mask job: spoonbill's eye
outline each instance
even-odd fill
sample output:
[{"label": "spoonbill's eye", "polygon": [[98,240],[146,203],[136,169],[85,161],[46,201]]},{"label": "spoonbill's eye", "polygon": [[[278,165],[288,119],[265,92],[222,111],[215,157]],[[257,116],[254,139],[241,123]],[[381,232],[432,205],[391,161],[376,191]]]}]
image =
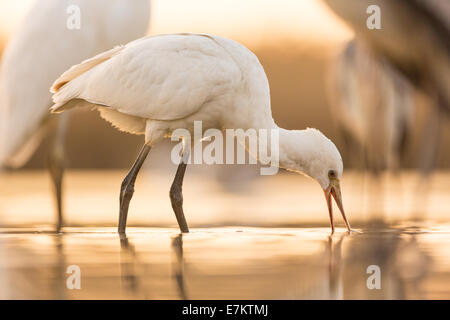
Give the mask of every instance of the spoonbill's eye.
[{"label": "spoonbill's eye", "polygon": [[338,177],[336,175],[336,172],[333,170],[329,170],[328,172],[328,176],[330,179]]}]

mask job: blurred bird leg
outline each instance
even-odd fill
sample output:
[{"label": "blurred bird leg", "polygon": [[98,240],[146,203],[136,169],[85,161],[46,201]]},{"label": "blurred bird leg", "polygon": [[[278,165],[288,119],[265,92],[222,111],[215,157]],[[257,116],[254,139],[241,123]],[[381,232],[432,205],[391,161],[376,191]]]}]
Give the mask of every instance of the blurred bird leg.
[{"label": "blurred bird leg", "polygon": [[363,186],[362,191],[364,198],[364,213],[366,217],[366,222],[369,224],[373,224],[382,223],[385,219],[385,207],[386,203],[385,190],[385,178],[382,173],[384,171],[375,171],[367,166],[367,170],[364,171],[363,178]]},{"label": "blurred bird leg", "polygon": [[48,156],[48,169],[52,180],[55,198],[55,202],[57,209],[57,219],[56,232],[61,232],[61,228],[64,226],[62,191],[63,178],[65,166],[65,149],[64,147],[66,135],[68,127],[70,113],[62,114],[58,119],[56,136],[55,137],[52,145],[50,148]]},{"label": "blurred bird leg", "polygon": [[186,221],[183,209],[183,203],[182,186],[185,173],[190,154],[190,145],[186,146],[185,143],[183,150],[182,158],[177,170],[175,177],[170,190],[170,196],[172,207],[176,216],[177,221],[180,229],[182,233],[188,233],[189,229]]},{"label": "blurred bird leg", "polygon": [[435,165],[436,160],[439,147],[440,130],[440,126],[441,122],[440,119],[443,114],[440,112],[440,108],[439,107],[435,108],[430,108],[423,128],[422,139],[420,145],[421,150],[420,151],[419,166],[422,176],[426,177],[430,174],[433,169]]},{"label": "blurred bird leg", "polygon": [[[382,187],[382,172],[387,169],[397,169],[400,164],[399,160],[405,149],[404,143],[409,137],[415,110],[413,88],[407,79],[381,57],[377,56],[362,40],[356,39],[347,43],[344,48],[336,58],[330,70],[329,83],[330,106],[334,116],[336,124],[346,139],[347,147],[351,141],[355,142],[362,156],[361,161],[362,168],[369,173],[364,178],[364,189],[369,190],[362,193],[364,202],[368,202],[367,209],[371,220],[378,221],[384,219],[382,215],[385,211],[385,195]],[[357,159],[353,150],[347,149],[348,154],[352,160]]]},{"label": "blurred bird leg", "polygon": [[426,209],[426,201],[429,185],[428,186],[429,179],[428,179],[435,165],[439,148],[440,138],[441,120],[442,114],[441,110],[438,106],[437,108],[429,108],[425,122],[423,126],[421,139],[419,148],[418,167],[420,171],[420,177],[415,192],[421,196],[416,198],[418,201],[414,205],[413,220],[423,220]]},{"label": "blurred bird leg", "polygon": [[144,145],[138,156],[137,160],[135,162],[127,175],[123,181],[121,186],[120,197],[120,205],[119,222],[118,231],[121,235],[125,233],[129,204],[133,195],[134,191],[134,185],[138,174],[148,154],[151,149],[151,145],[144,144]]}]

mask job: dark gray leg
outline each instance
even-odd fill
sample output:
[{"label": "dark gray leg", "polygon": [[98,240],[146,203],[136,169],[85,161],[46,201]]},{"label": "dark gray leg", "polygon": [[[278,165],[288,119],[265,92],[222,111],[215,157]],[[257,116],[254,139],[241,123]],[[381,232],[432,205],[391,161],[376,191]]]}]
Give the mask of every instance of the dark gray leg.
[{"label": "dark gray leg", "polygon": [[63,218],[63,192],[62,188],[64,171],[65,167],[64,163],[65,157],[64,142],[66,134],[68,122],[68,114],[63,114],[58,120],[58,127],[53,144],[49,152],[48,163],[48,169],[52,180],[55,197],[56,206],[57,212],[57,220],[56,231],[60,232],[62,227],[64,223]]},{"label": "dark gray leg", "polygon": [[140,152],[138,157],[127,175],[123,181],[121,186],[120,197],[120,207],[119,222],[118,231],[121,235],[125,233],[129,204],[134,192],[134,186],[137,175],[141,169],[142,165],[152,147],[146,144],[145,144]]},{"label": "dark gray leg", "polygon": [[184,214],[182,204],[183,206],[182,186],[187,164],[189,158],[190,148],[185,148],[183,151],[183,156],[181,162],[178,167],[173,183],[170,190],[170,196],[172,207],[176,216],[177,221],[180,229],[182,233],[188,233],[189,229]]}]

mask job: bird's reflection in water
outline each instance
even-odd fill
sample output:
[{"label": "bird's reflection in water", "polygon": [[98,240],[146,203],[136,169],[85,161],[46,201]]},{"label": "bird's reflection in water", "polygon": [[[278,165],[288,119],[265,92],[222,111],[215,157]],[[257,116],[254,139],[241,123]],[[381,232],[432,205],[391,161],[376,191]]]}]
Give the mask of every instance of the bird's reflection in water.
[{"label": "bird's reflection in water", "polygon": [[63,234],[56,234],[53,239],[54,239],[54,243],[56,256],[56,265],[55,263],[56,275],[54,285],[55,298],[60,300],[67,299],[66,292],[67,289],[66,284],[66,277],[67,279],[66,270],[67,267],[66,262],[66,256],[64,242],[64,238]]},{"label": "bird's reflection in water", "polygon": [[136,297],[147,299],[150,298],[147,292],[144,287],[144,283],[139,275],[138,269],[140,265],[137,256],[135,247],[129,239],[126,234],[119,234],[120,242],[120,259],[121,281],[121,288],[126,291],[124,295],[128,296],[128,293]]},{"label": "bird's reflection in water", "polygon": [[342,271],[342,245],[343,241],[347,234],[345,233],[340,236],[338,240],[333,236],[329,236],[326,251],[329,258],[328,263],[328,280],[329,298],[334,300],[338,300],[343,299],[343,294]]},{"label": "bird's reflection in water", "polygon": [[[349,234],[337,232],[332,238],[323,228],[311,229],[273,229],[253,228],[200,230],[188,236],[175,233],[171,230],[147,230],[118,238],[116,234],[105,232],[67,232],[63,235],[28,233],[13,233],[0,235],[2,258],[0,262],[1,276],[0,297],[19,299],[96,299],[100,298],[127,299],[233,299],[389,299],[444,298],[449,296],[446,284],[449,274],[446,248],[450,242],[445,238],[450,229],[444,228],[435,231],[421,227],[416,228],[386,225],[380,229],[373,227],[364,228],[361,234]],[[82,272],[81,290],[68,290],[67,285],[67,268],[71,265],[78,265]],[[372,265],[379,266],[381,274],[381,289],[370,289],[367,285],[369,276],[366,269]]]},{"label": "bird's reflection in water", "polygon": [[[21,239],[20,245],[12,246],[9,238],[0,243],[3,247],[0,250],[4,252],[4,256],[1,257],[0,264],[0,271],[4,277],[3,282],[0,282],[0,299],[68,299],[66,283],[67,276],[66,271],[66,267],[67,254],[65,248],[64,239],[61,234],[45,233],[33,234],[33,238],[39,236],[42,241],[38,243],[35,247],[31,246],[29,241]],[[17,262],[20,267],[13,267]],[[19,232],[16,236],[23,237]]]},{"label": "bird's reflection in water", "polygon": [[[386,226],[379,228],[372,227],[365,230],[363,235],[359,235],[350,241],[346,250],[347,254],[346,259],[347,263],[344,272],[345,293],[344,298],[349,299],[407,299],[416,298],[417,290],[420,286],[420,282],[426,273],[430,266],[430,260],[423,250],[422,251],[413,235],[410,238],[403,229]],[[367,281],[372,274],[367,268],[372,265],[379,267],[381,279],[381,288],[377,289],[369,289]]]},{"label": "bird's reflection in water", "polygon": [[[362,235],[357,236],[348,243],[346,261],[348,262],[344,271],[345,293],[345,298],[356,299],[387,299],[404,298],[402,297],[395,297],[395,286],[396,279],[393,278],[392,265],[396,248],[400,240],[398,232],[395,230],[381,229],[379,224],[377,225],[369,225]],[[381,289],[369,289],[367,286],[368,277],[372,274],[367,272],[369,266],[374,266],[379,267],[381,279]]]},{"label": "bird's reflection in water", "polygon": [[188,298],[184,275],[184,267],[183,244],[183,236],[184,235],[180,234],[172,238],[171,245],[173,254],[172,271],[173,277],[175,280],[178,292],[180,299],[186,300]]},{"label": "bird's reflection in water", "polygon": [[396,248],[394,264],[394,271],[395,275],[398,280],[398,285],[397,289],[398,295],[410,299],[425,299],[426,297],[422,285],[422,283],[428,274],[432,263],[431,257],[424,251],[420,247],[416,236],[413,234],[408,238],[401,241]]}]

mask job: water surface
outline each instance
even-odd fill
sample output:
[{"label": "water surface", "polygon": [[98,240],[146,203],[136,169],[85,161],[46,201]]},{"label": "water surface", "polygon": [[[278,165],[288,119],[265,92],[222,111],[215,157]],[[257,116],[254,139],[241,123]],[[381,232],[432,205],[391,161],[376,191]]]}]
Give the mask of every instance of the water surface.
[{"label": "water surface", "polygon": [[[420,180],[417,174],[406,172],[376,180],[347,170],[343,178],[342,188],[347,215],[352,224],[361,234],[346,235],[340,216],[336,213],[337,233],[331,239],[327,210],[322,191],[315,181],[293,174],[281,174],[267,178],[236,171],[224,176],[215,176],[213,168],[204,171],[191,167],[188,171],[184,185],[185,211],[192,233],[179,235],[168,195],[173,173],[155,170],[143,171],[136,184],[136,191],[130,207],[127,237],[121,237],[116,233],[119,185],[126,171],[69,171],[65,180],[66,227],[61,235],[52,232],[55,215],[48,176],[45,171],[15,172],[0,175],[0,298],[27,299],[343,299],[450,299],[450,172],[441,172],[432,176],[425,189],[417,189]],[[81,290],[67,289],[67,268],[78,265],[81,272]],[[368,266],[380,267],[381,289],[368,289]]]},{"label": "water surface", "polygon": [[[130,228],[126,237],[120,237],[112,228],[67,228],[63,234],[39,233],[34,230],[8,229],[1,230],[0,298],[30,299],[273,299],[450,299],[450,225],[436,227],[414,228],[381,226],[375,229],[363,230],[362,234],[348,235],[341,229],[330,239],[328,228],[254,228],[242,227],[193,229],[190,234],[182,235],[174,229],[150,228]],[[65,284],[69,276],[66,272],[70,265],[80,266],[81,274],[81,290],[69,290]],[[379,265],[381,273],[381,289],[367,289],[368,265]]]}]

